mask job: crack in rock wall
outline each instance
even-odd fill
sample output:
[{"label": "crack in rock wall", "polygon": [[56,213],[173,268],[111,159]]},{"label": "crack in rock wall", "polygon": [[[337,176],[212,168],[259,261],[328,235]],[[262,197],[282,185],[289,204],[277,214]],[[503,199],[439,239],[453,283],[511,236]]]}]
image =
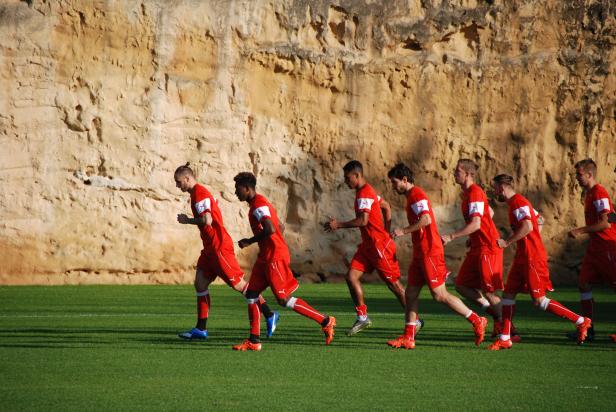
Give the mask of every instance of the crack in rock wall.
[{"label": "crack in rock wall", "polygon": [[[176,224],[175,214],[190,211],[186,196],[175,188],[172,172],[188,160],[219,201],[228,230],[236,240],[249,233],[245,206],[235,199],[232,177],[239,171],[250,170],[258,176],[258,190],[270,198],[287,226],[286,237],[292,251],[292,267],[307,280],[339,281],[360,237],[354,230],[325,234],[320,227],[329,214],[351,219],[353,195],[343,183],[341,166],[353,157],[365,163],[368,180],[394,205],[394,226],[405,224],[402,197],[393,193],[387,184],[386,171],[399,160],[408,163],[433,202],[441,232],[460,227],[459,192],[451,174],[458,157],[469,157],[480,163],[480,182],[487,185],[491,176],[505,171],[518,179],[518,188],[547,219],[543,234],[556,282],[574,283],[586,241],[566,239],[567,229],[583,224],[582,192],[572,176],[571,163],[592,156],[600,166],[599,181],[616,197],[616,133],[616,6],[608,0],[537,1],[415,0],[379,2],[350,0],[304,0],[150,1],[7,0],[0,4],[0,284],[127,283],[190,283],[201,243],[195,228]],[[465,248],[461,240],[446,248],[449,269],[456,273]],[[257,252],[254,248],[237,252],[241,266],[248,270]],[[410,258],[410,240],[398,242],[403,274]],[[507,232],[505,206],[495,205],[497,226]]]}]

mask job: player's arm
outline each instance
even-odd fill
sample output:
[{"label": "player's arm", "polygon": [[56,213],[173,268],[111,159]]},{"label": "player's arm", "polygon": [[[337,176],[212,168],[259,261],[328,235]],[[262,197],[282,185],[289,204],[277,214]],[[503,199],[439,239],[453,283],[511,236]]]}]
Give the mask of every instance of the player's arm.
[{"label": "player's arm", "polygon": [[497,241],[498,247],[505,248],[528,235],[533,229],[533,225],[530,219],[522,220],[520,225],[509,238],[505,239],[498,239]]},{"label": "player's arm", "polygon": [[542,230],[545,223],[545,219],[541,215],[537,215],[537,220],[538,230],[540,234]]},{"label": "player's arm", "polygon": [[569,237],[576,238],[584,234],[599,232],[608,229],[610,226],[609,218],[608,217],[608,213],[602,213],[600,217],[599,221],[594,224],[576,228],[569,232]]},{"label": "player's arm", "polygon": [[324,229],[328,232],[332,232],[338,229],[347,228],[357,228],[367,226],[369,218],[369,213],[366,211],[359,211],[356,218],[348,221],[342,222],[337,221],[334,217],[329,217],[329,221],[324,224]]},{"label": "player's arm", "polygon": [[460,237],[467,236],[475,232],[480,229],[481,221],[481,216],[473,216],[470,222],[463,228],[450,234],[446,235],[442,235],[441,238],[444,245]]},{"label": "player's arm", "polygon": [[211,226],[213,220],[210,212],[204,212],[203,214],[197,217],[193,218],[188,217],[186,214],[177,214],[177,221],[181,224],[187,224],[196,225],[201,228],[205,226]]},{"label": "player's arm", "polygon": [[491,206],[487,206],[489,207],[489,213],[491,218],[495,217],[494,216],[494,211]]},{"label": "player's arm", "polygon": [[389,203],[385,200],[381,198],[380,201],[380,206],[381,212],[383,216],[385,229],[388,233],[390,231],[392,218],[391,207]]},{"label": "player's arm", "polygon": [[263,229],[252,237],[248,238],[241,239],[238,243],[239,247],[243,249],[244,248],[254,243],[256,243],[268,238],[275,233],[276,230],[273,223],[269,218],[267,219],[263,218],[260,223]]},{"label": "player's arm", "polygon": [[426,226],[430,225],[432,223],[430,215],[427,213],[421,215],[419,219],[415,224],[402,228],[397,228],[392,232],[392,236],[394,239],[411,233],[419,230]]},{"label": "player's arm", "polygon": [[284,223],[283,223],[279,220],[278,219],[278,224],[281,234],[283,234],[285,230],[286,227],[285,227]]}]

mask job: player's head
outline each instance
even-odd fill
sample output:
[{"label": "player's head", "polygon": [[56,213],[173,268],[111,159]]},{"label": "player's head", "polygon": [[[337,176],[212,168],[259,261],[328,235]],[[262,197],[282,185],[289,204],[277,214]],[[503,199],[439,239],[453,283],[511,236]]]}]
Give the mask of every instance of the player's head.
[{"label": "player's head", "polygon": [[576,173],[576,179],[581,187],[587,188],[593,184],[597,173],[597,168],[596,164],[592,159],[588,158],[577,162],[574,166]]},{"label": "player's head", "polygon": [[497,200],[501,202],[505,202],[510,196],[514,189],[514,179],[512,176],[505,174],[499,174],[493,178],[492,184],[495,194]]},{"label": "player's head", "polygon": [[350,189],[355,189],[361,185],[363,177],[363,167],[361,163],[357,160],[353,160],[344,165],[343,169],[345,182]]},{"label": "player's head", "polygon": [[251,198],[251,194],[254,194],[256,187],[256,178],[253,173],[247,172],[242,172],[237,174],[234,178],[235,184],[235,193],[240,201],[245,201]]},{"label": "player's head", "polygon": [[394,167],[390,169],[388,173],[388,177],[392,185],[392,189],[399,194],[403,194],[407,192],[412,186],[414,182],[413,172],[403,163],[397,163]]},{"label": "player's head", "polygon": [[456,183],[462,185],[466,183],[469,179],[474,182],[478,170],[478,166],[473,160],[464,158],[458,160],[456,167],[454,171],[454,176]]},{"label": "player's head", "polygon": [[195,183],[195,176],[193,171],[190,167],[190,163],[188,162],[184,165],[180,166],[175,170],[174,174],[174,178],[176,185],[182,192],[186,192],[191,190]]}]

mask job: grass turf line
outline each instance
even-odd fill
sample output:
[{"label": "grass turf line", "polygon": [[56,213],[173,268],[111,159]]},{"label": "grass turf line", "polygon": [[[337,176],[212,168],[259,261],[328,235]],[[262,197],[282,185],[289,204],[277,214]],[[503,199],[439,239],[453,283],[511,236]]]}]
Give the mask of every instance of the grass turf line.
[{"label": "grass turf line", "polygon": [[[183,342],[175,334],[194,325],[194,293],[189,286],[108,286],[0,287],[0,404],[3,410],[167,410],[176,409],[235,410],[239,409],[274,410],[421,410],[425,409],[508,410],[542,409],[547,410],[612,410],[616,397],[616,345],[608,341],[607,333],[616,333],[616,297],[611,291],[595,290],[598,338],[595,343],[578,346],[564,338],[564,333],[574,328],[567,322],[533,307],[526,296],[519,297],[514,320],[524,340],[511,350],[494,353],[485,350],[490,338],[479,349],[473,345],[472,329],[467,322],[431,300],[427,292],[422,292],[420,307],[427,326],[418,336],[415,351],[389,349],[384,342],[400,334],[403,326],[403,314],[392,294],[382,285],[366,285],[366,299],[374,326],[351,338],[344,334],[355,318],[346,285],[303,285],[297,293],[318,309],[338,317],[337,335],[330,347],[325,346],[323,335],[315,323],[277,305],[269,291],[264,295],[283,318],[273,339],[264,341],[261,353],[235,353],[230,348],[248,335],[247,309],[242,297],[225,286],[211,287],[212,303],[209,323],[210,339],[206,342]],[[579,310],[578,293],[572,289],[562,289],[551,295],[574,310]]]}]

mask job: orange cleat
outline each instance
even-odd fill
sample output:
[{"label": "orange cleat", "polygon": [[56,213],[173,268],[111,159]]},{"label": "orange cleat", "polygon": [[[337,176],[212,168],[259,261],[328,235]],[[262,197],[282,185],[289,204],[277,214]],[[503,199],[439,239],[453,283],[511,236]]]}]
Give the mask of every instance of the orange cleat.
[{"label": "orange cleat", "polygon": [[409,337],[404,335],[402,335],[397,338],[393,340],[388,341],[387,344],[392,347],[395,348],[415,349],[415,341]]},{"label": "orange cleat", "polygon": [[254,343],[247,339],[248,340],[246,340],[240,344],[236,345],[233,346],[232,349],[238,351],[259,351],[263,348],[262,347],[261,343]]},{"label": "orange cleat", "polygon": [[322,329],[325,335],[325,340],[326,346],[330,344],[334,337],[335,331],[334,329],[336,325],[336,318],[332,316],[329,316],[329,320],[326,326],[323,326]]},{"label": "orange cleat", "polygon": [[588,331],[592,326],[592,321],[590,318],[584,317],[584,320],[582,324],[576,326],[578,333],[577,343],[582,344],[586,339]]},{"label": "orange cleat", "polygon": [[475,345],[478,346],[483,342],[485,333],[485,330],[488,324],[488,320],[484,317],[480,317],[478,321],[473,324],[473,327],[475,335]]},{"label": "orange cleat", "polygon": [[612,334],[610,335],[609,335],[613,343],[614,341],[616,344],[616,334]]},{"label": "orange cleat", "polygon": [[504,349],[511,349],[513,344],[511,340],[505,340],[497,339],[495,342],[490,345],[489,345],[487,349],[491,351],[496,351]]}]

